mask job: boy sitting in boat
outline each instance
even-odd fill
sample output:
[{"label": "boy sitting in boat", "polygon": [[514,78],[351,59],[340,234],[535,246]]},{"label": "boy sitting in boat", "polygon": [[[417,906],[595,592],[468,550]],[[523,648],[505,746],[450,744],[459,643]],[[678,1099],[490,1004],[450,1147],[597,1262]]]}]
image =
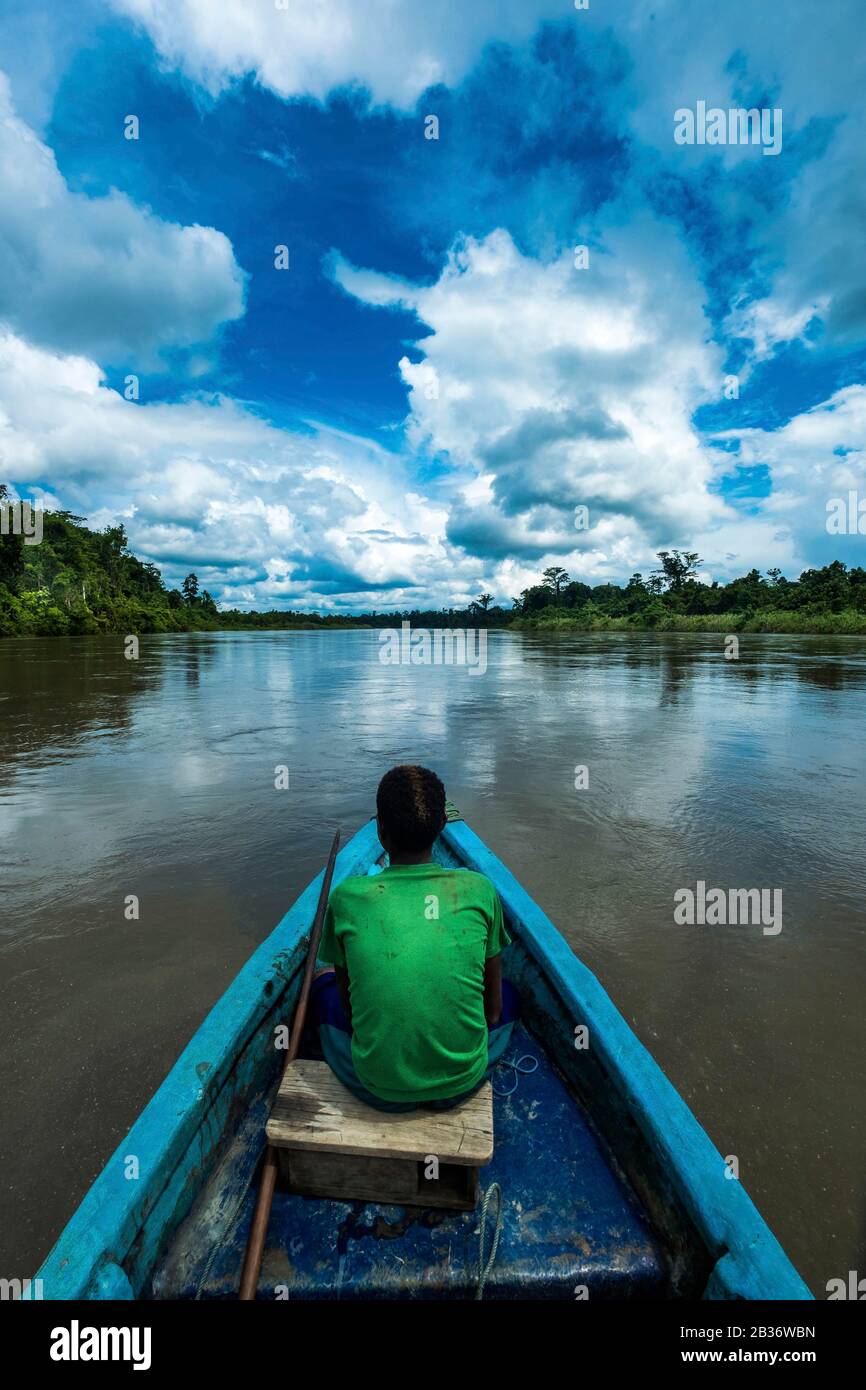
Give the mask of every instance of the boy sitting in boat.
[{"label": "boy sitting in boat", "polygon": [[347,879],[330,894],[319,955],[333,967],[317,973],[309,1002],[325,1058],[336,1075],[354,1094],[379,1110],[408,1111],[417,1107],[450,1108],[480,1086],[506,1050],[516,1015],[517,992],[501,975],[501,950],[509,943],[498,893],[485,875],[462,869],[448,869],[432,861],[432,846],[446,823],[446,791],[437,775],[421,766],[397,766],[383,777],[376,796],[378,837],[389,858],[389,866],[375,875]]}]

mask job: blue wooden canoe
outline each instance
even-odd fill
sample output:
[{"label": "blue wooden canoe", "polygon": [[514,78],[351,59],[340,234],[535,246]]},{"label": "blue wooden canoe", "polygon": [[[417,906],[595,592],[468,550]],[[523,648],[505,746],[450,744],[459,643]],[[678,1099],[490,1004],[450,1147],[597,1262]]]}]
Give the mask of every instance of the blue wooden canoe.
[{"label": "blue wooden canoe", "polygon": [[[524,1011],[508,1057],[535,1057],[535,1071],[502,1070],[494,1102],[495,1154],[481,1174],[482,1189],[497,1181],[502,1191],[502,1227],[498,1253],[484,1293],[489,1298],[607,1298],[808,1299],[810,1293],[737,1179],[728,1178],[724,1161],[689,1109],[589,971],[513,876],[462,820],[449,822],[434,851],[441,863],[483,871],[499,890],[513,939],[504,956],[505,974],[519,986]],[[309,886],[218,1002],[82,1201],[39,1273],[46,1299],[189,1299],[236,1297],[263,1149],[265,1124],[282,1067],[273,1029],[291,1016],[322,876]],[[313,1199],[277,1191],[262,1268],[259,1298],[323,1299],[472,1298],[476,1289],[480,1214]],[[347,844],[336,861],[335,880],[376,871],[383,855],[372,821]],[[575,1029],[587,1027],[589,1047],[575,1047]]]}]

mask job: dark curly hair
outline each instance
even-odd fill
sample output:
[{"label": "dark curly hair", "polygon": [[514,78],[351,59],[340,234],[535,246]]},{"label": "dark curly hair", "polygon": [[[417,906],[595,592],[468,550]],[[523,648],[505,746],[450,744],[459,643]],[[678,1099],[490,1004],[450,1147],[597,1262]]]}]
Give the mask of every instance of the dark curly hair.
[{"label": "dark curly hair", "polygon": [[423,852],[430,848],[446,823],[446,799],[444,785],[435,773],[424,767],[413,765],[400,765],[390,770],[382,779],[377,789],[376,804],[380,825],[397,852]]}]

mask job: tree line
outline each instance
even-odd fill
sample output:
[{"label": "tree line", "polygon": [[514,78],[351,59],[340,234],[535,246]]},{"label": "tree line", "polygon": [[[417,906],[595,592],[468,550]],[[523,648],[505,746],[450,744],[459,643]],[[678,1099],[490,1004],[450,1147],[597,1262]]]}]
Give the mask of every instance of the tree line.
[{"label": "tree line", "polygon": [[[158,567],[131,554],[122,524],[94,532],[69,510],[42,513],[42,542],[28,546],[23,535],[0,535],[0,636],[184,631],[199,629],[272,629],[386,626],[408,620],[414,627],[497,627],[540,628],[765,626],[768,630],[817,630],[866,631],[866,570],[836,561],[789,580],[776,568],[761,574],[756,568],[727,584],[699,582],[702,561],[694,551],[659,551],[659,567],[646,577],[636,572],[624,586],[606,583],[593,586],[572,578],[561,566],[551,566],[507,608],[494,603],[492,594],[484,592],[465,607],[343,614],[290,611],[222,610],[192,572],[178,589],[165,587]],[[0,507],[9,495],[0,483]]]},{"label": "tree line", "polygon": [[659,567],[647,576],[635,572],[625,586],[607,583],[592,586],[573,579],[558,565],[544,571],[540,584],[526,589],[512,602],[520,626],[636,626],[647,627],[686,626],[709,627],[712,621],[736,616],[740,625],[765,626],[772,614],[780,630],[807,630],[810,618],[817,629],[866,630],[866,569],[834,561],[822,568],[805,570],[795,581],[785,577],[777,566],[762,573],[756,568],[726,584],[700,582],[698,574],[703,562],[696,552],[674,550],[658,552]]},{"label": "tree line", "polygon": [[[37,544],[27,544],[23,535],[3,534],[0,538],[0,636],[24,634],[54,635],[108,632],[178,631],[215,625],[218,615],[217,605],[208,591],[200,591],[196,575],[189,575],[180,590],[166,588],[157,565],[141,561],[129,551],[125,529],[121,524],[94,532],[69,510],[42,513],[42,540]],[[0,508],[8,501],[7,488],[0,483]]]}]

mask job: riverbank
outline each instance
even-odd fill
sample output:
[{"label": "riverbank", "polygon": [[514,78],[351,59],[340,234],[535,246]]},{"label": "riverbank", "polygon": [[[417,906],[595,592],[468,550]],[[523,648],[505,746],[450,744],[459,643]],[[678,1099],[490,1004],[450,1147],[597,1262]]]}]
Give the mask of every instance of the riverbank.
[{"label": "riverbank", "polygon": [[866,635],[866,613],[849,608],[840,612],[812,612],[769,609],[720,614],[640,613],[623,616],[549,608],[531,615],[468,615],[464,613],[386,613],[373,615],[329,617],[315,614],[260,613],[256,612],[211,616],[196,612],[139,609],[131,604],[112,618],[103,613],[98,622],[83,624],[68,621],[55,623],[49,618],[23,625],[16,631],[0,631],[0,639],[141,634],[180,634],[192,632],[233,632],[397,630],[407,620],[414,630],[467,628],[548,634],[606,632],[761,633],[769,635]]},{"label": "riverbank", "polygon": [[607,631],[630,632],[640,631],[722,633],[744,632],[772,634],[866,635],[866,613],[850,609],[841,612],[810,613],[769,609],[757,612],[738,612],[715,615],[702,614],[696,615],[669,613],[649,621],[638,615],[620,617],[598,614],[586,616],[549,609],[535,615],[515,618],[510,626],[517,631],[534,631],[550,634],[558,632],[600,632]]}]

